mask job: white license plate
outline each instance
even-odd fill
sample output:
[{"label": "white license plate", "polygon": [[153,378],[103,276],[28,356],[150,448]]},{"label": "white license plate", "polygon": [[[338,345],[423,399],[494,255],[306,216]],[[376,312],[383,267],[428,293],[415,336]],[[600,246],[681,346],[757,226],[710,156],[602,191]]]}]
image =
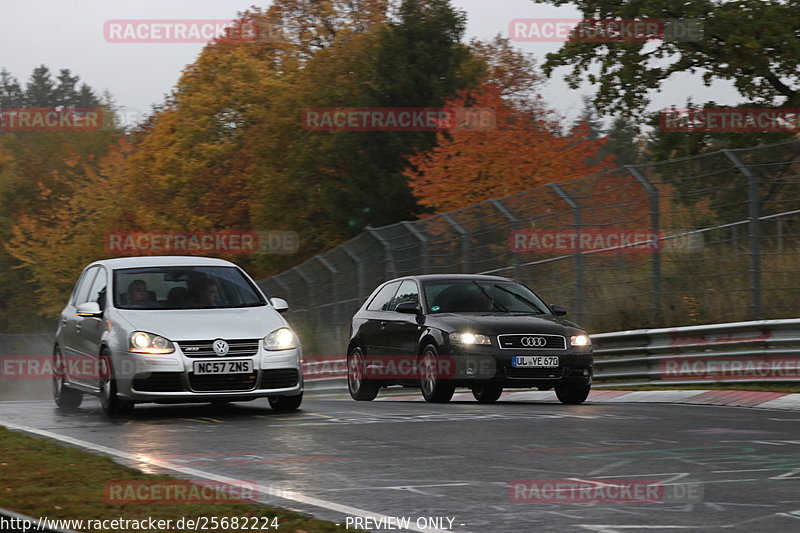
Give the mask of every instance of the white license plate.
[{"label": "white license plate", "polygon": [[250,373],[253,371],[253,360],[224,360],[222,361],[193,361],[193,370],[195,375],[218,374],[227,374]]},{"label": "white license plate", "polygon": [[559,358],[556,356],[512,356],[512,366],[517,367],[558,367],[559,363]]}]

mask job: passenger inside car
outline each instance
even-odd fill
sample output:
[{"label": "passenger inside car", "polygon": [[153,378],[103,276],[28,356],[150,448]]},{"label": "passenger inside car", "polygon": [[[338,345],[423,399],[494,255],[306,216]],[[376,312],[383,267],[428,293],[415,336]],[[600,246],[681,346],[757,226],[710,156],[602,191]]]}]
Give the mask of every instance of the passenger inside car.
[{"label": "passenger inside car", "polygon": [[181,308],[186,297],[188,290],[186,287],[178,286],[170,289],[167,295],[166,305],[171,308]]},{"label": "passenger inside car", "polygon": [[201,278],[191,285],[184,301],[184,307],[189,307],[204,308],[216,306],[216,299],[218,292],[218,288],[215,282],[209,278]]},{"label": "passenger inside car", "polygon": [[148,290],[146,282],[141,279],[134,279],[128,286],[127,293],[120,296],[123,304],[136,307],[149,307],[156,303],[156,297],[154,291]]}]

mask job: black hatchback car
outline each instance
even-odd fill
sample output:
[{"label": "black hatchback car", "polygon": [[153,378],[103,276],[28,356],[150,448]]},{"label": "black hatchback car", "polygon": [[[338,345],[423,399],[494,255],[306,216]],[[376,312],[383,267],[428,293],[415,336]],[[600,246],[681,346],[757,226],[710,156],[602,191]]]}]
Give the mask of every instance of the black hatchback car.
[{"label": "black hatchback car", "polygon": [[550,306],[524,285],[508,278],[482,275],[422,275],[395,279],[380,285],[353,317],[347,359],[348,388],[355,400],[374,400],[380,388],[392,385],[419,386],[425,399],[430,402],[448,402],[457,387],[469,387],[480,403],[496,402],[504,388],[523,388],[554,389],[559,400],[567,404],[581,404],[587,397],[592,383],[593,361],[591,341],[585,331],[562,317],[567,311],[559,306]]}]

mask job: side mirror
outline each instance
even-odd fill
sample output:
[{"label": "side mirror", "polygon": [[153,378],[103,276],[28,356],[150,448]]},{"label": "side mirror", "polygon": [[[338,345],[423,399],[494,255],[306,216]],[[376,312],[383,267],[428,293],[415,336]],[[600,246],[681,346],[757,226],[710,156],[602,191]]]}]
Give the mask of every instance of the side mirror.
[{"label": "side mirror", "polygon": [[550,306],[552,311],[555,316],[564,316],[568,314],[567,309],[559,305],[552,305]]},{"label": "side mirror", "polygon": [[286,312],[289,308],[288,303],[284,299],[275,297],[276,298],[270,298],[270,302],[277,312]]},{"label": "side mirror", "polygon": [[418,315],[421,314],[421,309],[418,304],[411,302],[404,302],[397,305],[395,311],[399,313],[410,314]]},{"label": "side mirror", "polygon": [[99,304],[96,302],[92,301],[90,302],[85,302],[78,305],[76,309],[76,315],[83,317],[102,317],[102,311]]}]

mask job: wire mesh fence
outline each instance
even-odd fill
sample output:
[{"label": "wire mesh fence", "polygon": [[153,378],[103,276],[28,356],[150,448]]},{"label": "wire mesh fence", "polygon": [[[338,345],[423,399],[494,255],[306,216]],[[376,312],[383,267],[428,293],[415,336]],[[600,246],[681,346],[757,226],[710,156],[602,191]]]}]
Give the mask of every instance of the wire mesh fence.
[{"label": "wire mesh fence", "polygon": [[352,314],[379,283],[399,276],[432,273],[488,273],[512,277],[528,285],[547,301],[570,307],[570,317],[592,332],[775,318],[797,317],[800,310],[800,283],[796,280],[800,264],[800,140],[752,148],[722,151],[686,158],[628,166],[592,176],[543,186],[416,221],[368,229],[356,237],[289,270],[258,282],[269,296],[284,297],[292,306],[287,318],[300,333],[308,354],[345,353]]}]

